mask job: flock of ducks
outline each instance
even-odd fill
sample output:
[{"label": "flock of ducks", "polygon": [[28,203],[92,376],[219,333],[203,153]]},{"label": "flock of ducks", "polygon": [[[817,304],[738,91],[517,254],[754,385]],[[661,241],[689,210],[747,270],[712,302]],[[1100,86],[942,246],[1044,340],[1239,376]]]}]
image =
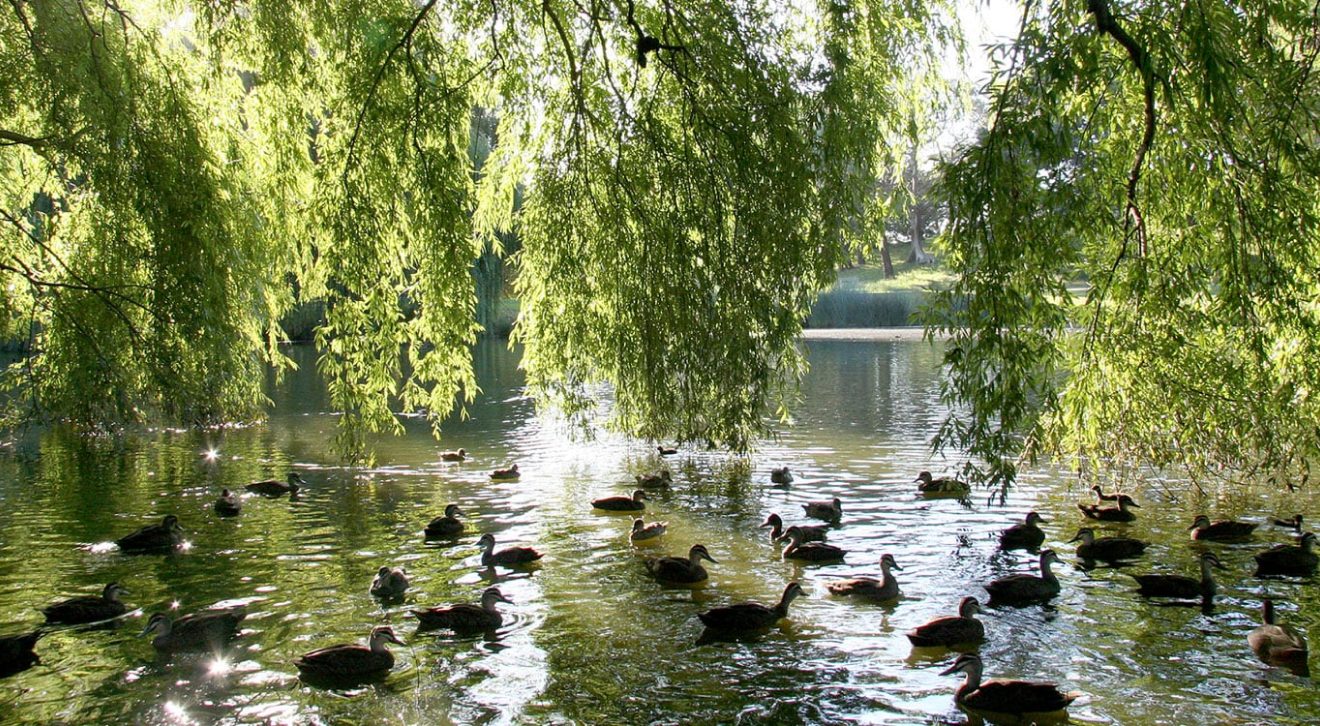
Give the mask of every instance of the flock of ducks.
[{"label": "flock of ducks", "polygon": [[[971,710],[1016,715],[1057,712],[1065,709],[1079,694],[1063,693],[1055,684],[1012,680],[982,680],[984,664],[975,651],[963,652],[943,674],[965,674],[965,681],[955,692],[956,703]],[[304,653],[292,661],[304,681],[338,683],[382,676],[395,665],[387,644],[403,644],[389,624],[372,627],[366,644],[340,644]],[[142,633],[160,651],[217,649],[236,635],[246,613],[242,606],[191,613],[176,619],[162,612],[151,615]],[[803,514],[826,524],[787,526],[778,513],[770,513],[762,524],[773,542],[785,543],[782,558],[814,562],[840,561],[847,552],[826,542],[830,528],[839,525],[844,513],[842,500],[803,503]],[[709,634],[739,636],[767,631],[787,616],[792,601],[805,593],[799,582],[789,582],[773,606],[750,601],[711,609],[697,615]],[[496,630],[504,623],[496,604],[512,602],[494,586],[483,591],[479,602],[409,610],[421,631],[444,629],[462,633]],[[986,639],[979,600],[969,596],[960,601],[957,615],[935,619],[905,634],[915,648],[975,646]],[[1290,627],[1276,623],[1274,601],[1263,601],[1262,624],[1247,636],[1249,647],[1264,662],[1305,674],[1307,654],[1306,640]],[[1062,587],[1050,567],[1061,560],[1052,548],[1039,553],[1039,574],[1013,574],[984,584],[990,604],[1021,605],[1046,602],[1058,595]],[[1133,575],[1140,596],[1199,601],[1207,607],[1218,593],[1213,571],[1226,569],[1214,551],[1200,554],[1200,579],[1176,574]],[[106,585],[100,595],[68,599],[41,608],[47,626],[97,623],[123,617],[129,609],[120,597],[132,593],[116,581]],[[1302,531],[1302,515],[1273,523],[1299,531],[1297,545],[1279,545],[1256,555],[1257,575],[1312,575],[1320,564],[1313,533]],[[646,558],[646,571],[663,585],[694,585],[709,579],[702,562],[718,564],[704,544],[693,544],[685,557]],[[1092,527],[1081,527],[1074,538],[1077,556],[1085,562],[1121,563],[1142,556],[1148,544],[1132,537],[1098,536]],[[881,579],[859,577],[827,583],[830,593],[882,603],[897,600],[901,591],[893,572],[903,570],[890,553],[880,556]],[[115,541],[123,552],[165,552],[184,544],[184,529],[172,513],[157,524],[143,527]],[[38,662],[34,648],[44,629],[0,638],[0,676],[18,672]],[[1139,506],[1128,494],[1106,494],[1096,485],[1096,503],[1077,504],[1084,517],[1103,522],[1131,523]],[[477,541],[482,567],[518,568],[538,562],[543,555],[528,546],[497,549],[494,534],[484,532]],[[668,470],[637,477],[639,487],[628,497],[604,497],[591,502],[595,510],[640,513],[648,500],[647,488],[667,487],[673,480]],[[1197,541],[1241,541],[1253,536],[1256,524],[1197,517],[1188,530]],[[1041,515],[1032,512],[1000,534],[1000,548],[1036,551],[1046,541]],[[382,565],[369,587],[369,594],[386,601],[402,597],[409,587],[407,571]],[[427,540],[458,538],[467,531],[459,505],[451,504],[423,529]],[[919,492],[926,497],[967,496],[971,487],[953,478],[936,478],[923,470],[916,480]],[[268,497],[296,496],[306,482],[294,471],[285,479],[247,484],[248,491]],[[654,540],[666,533],[666,523],[633,519],[630,539],[635,542]],[[237,516],[243,503],[226,488],[213,505],[218,516]],[[492,472],[491,480],[513,480],[521,476],[516,465]],[[772,483],[787,484],[794,479],[786,466],[772,470]],[[441,453],[445,462],[463,462],[465,449]],[[662,457],[675,450],[658,447]]]}]

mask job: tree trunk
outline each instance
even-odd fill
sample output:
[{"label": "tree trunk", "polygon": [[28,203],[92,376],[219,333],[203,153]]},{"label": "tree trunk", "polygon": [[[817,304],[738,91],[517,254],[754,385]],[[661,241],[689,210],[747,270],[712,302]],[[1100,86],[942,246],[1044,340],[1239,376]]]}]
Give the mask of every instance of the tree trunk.
[{"label": "tree trunk", "polygon": [[894,279],[896,275],[893,265],[887,240],[882,239],[880,248],[883,268],[883,275],[884,279]]}]

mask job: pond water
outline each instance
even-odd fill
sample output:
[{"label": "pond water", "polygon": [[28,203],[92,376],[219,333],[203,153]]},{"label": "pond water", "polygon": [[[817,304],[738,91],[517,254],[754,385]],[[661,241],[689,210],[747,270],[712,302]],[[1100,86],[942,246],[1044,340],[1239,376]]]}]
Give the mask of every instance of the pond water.
[{"label": "pond water", "polygon": [[[1250,555],[1291,538],[1289,532],[1263,523],[1252,541],[1232,545],[1192,543],[1185,530],[1195,513],[1260,522],[1298,512],[1320,522],[1310,491],[1203,492],[1170,482],[1132,492],[1142,507],[1137,523],[1103,528],[1153,542],[1146,555],[1127,567],[1083,569],[1068,543],[1083,522],[1075,504],[1091,496],[1075,479],[1049,471],[1030,473],[1004,503],[979,490],[969,501],[919,499],[912,479],[922,468],[951,473],[956,461],[931,461],[926,444],[943,415],[937,399],[939,353],[923,342],[812,341],[808,343],[812,367],[794,423],[750,458],[685,448],[662,459],[652,442],[632,442],[605,434],[586,441],[537,418],[520,388],[516,354],[497,341],[479,346],[476,359],[483,392],[437,445],[423,420],[409,420],[407,436],[380,440],[376,467],[345,467],[330,451],[336,423],[316,375],[304,372],[271,386],[275,414],[262,426],[95,439],[51,428],[11,441],[0,454],[0,633],[17,633],[42,623],[37,607],[117,581],[129,589],[130,616],[106,628],[55,628],[37,643],[42,664],[0,681],[0,723],[244,724],[248,723],[551,724],[933,724],[978,722],[955,707],[952,694],[963,677],[939,675],[957,653],[913,650],[903,632],[952,611],[965,594],[986,599],[981,584],[1009,573],[1035,571],[1035,554],[998,551],[998,533],[1034,509],[1046,518],[1047,543],[1061,554],[1062,593],[1047,606],[985,609],[987,640],[980,648],[988,676],[1054,681],[1084,695],[1069,709],[1073,723],[1317,723],[1320,697],[1310,680],[1257,662],[1245,643],[1264,596],[1277,598],[1282,619],[1314,631],[1320,591],[1312,580],[1255,578]],[[291,660],[322,645],[361,641],[376,624],[392,624],[407,647],[394,646],[396,669],[381,683],[333,691],[304,685]],[[219,603],[247,605],[243,631],[222,660],[207,654],[160,657],[140,633],[152,612],[201,610]],[[782,560],[760,524],[771,511],[802,522],[801,502],[841,497],[845,516],[829,540],[850,552],[842,564],[805,566]],[[1203,548],[1217,552],[1227,567],[1214,609],[1162,606],[1135,596],[1129,573],[1192,572]],[[773,603],[790,580],[806,588],[780,627],[754,639],[701,643],[700,610],[749,599]],[[474,601],[493,580],[510,600],[501,630],[477,637],[417,633],[408,608]],[[630,493],[634,476],[670,469],[673,488],[655,495],[644,516],[669,523],[669,534],[644,547],[629,542],[630,516],[592,511],[592,498]],[[888,607],[833,597],[824,585],[838,577],[877,573],[883,552],[898,561],[903,598]],[[684,554],[692,543],[705,543],[717,563],[703,588],[662,588],[644,570],[646,557]],[[210,507],[221,488],[284,475],[299,471],[310,485],[298,500],[245,497],[242,515],[222,520]],[[178,514],[190,545],[175,555],[127,555],[107,542],[169,513]],[[483,532],[546,554],[536,569],[484,571],[475,540]],[[403,603],[381,604],[367,594],[372,575],[382,565],[407,567],[413,582]],[[421,529],[452,501],[465,511],[469,533],[454,542],[424,543]],[[489,471],[516,462],[524,475],[516,482],[491,482]],[[787,464],[797,478],[787,489],[770,484],[770,469]],[[442,464],[438,452],[462,446],[472,457],[464,464]],[[308,350],[294,350],[305,372],[315,370]]]}]

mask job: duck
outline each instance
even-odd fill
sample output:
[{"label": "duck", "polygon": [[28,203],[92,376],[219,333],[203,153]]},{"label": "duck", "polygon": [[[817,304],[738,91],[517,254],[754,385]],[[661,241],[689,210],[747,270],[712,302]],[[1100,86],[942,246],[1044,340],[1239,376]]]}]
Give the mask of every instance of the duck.
[{"label": "duck", "polygon": [[222,490],[219,497],[213,504],[213,508],[217,515],[224,517],[236,516],[241,512],[242,504],[241,500],[232,492],[226,488]]},{"label": "duck", "polygon": [[245,489],[267,497],[276,498],[286,494],[294,497],[307,483],[297,471],[290,471],[285,481],[273,480],[265,480],[247,484]]},{"label": "duck", "polygon": [[1305,638],[1289,626],[1275,624],[1275,607],[1272,599],[1266,598],[1262,604],[1262,624],[1248,634],[1248,645],[1261,661],[1267,664],[1295,669],[1307,667],[1307,644]]},{"label": "duck", "polygon": [[0,677],[6,677],[26,670],[40,661],[34,649],[37,641],[45,632],[39,629],[28,633],[13,635],[0,636]]},{"label": "duck", "polygon": [[482,535],[477,544],[484,549],[481,559],[481,564],[486,567],[500,565],[508,567],[526,564],[539,560],[544,556],[532,548],[522,547],[509,547],[496,552],[494,549],[496,540],[492,534],[487,533]]},{"label": "duck", "polygon": [[460,463],[465,461],[467,457],[467,452],[463,447],[456,450],[441,452],[440,457],[443,462],[455,462]]},{"label": "duck", "polygon": [[919,491],[926,496],[939,495],[949,495],[964,496],[970,493],[971,489],[969,484],[952,477],[934,478],[929,471],[921,471],[916,479]]},{"label": "duck", "polygon": [[1102,487],[1098,484],[1091,486],[1090,491],[1095,494],[1097,503],[1100,503],[1108,501],[1117,501],[1119,496],[1120,495],[1112,493],[1108,494],[1104,493]]},{"label": "duck", "polygon": [[667,532],[667,522],[655,522],[648,525],[641,519],[633,519],[633,524],[630,533],[630,540],[633,542],[641,542],[656,539],[663,535]]},{"label": "duck", "polygon": [[770,481],[775,484],[784,485],[789,485],[795,480],[788,466],[772,468],[770,475]]},{"label": "duck", "polygon": [[[796,525],[800,533],[803,542],[818,542],[825,541],[827,537],[828,525]],[[785,538],[782,518],[776,513],[771,512],[760,526],[761,528],[772,527],[770,536],[771,542],[776,542]]]},{"label": "duck", "polygon": [[1124,522],[1135,521],[1136,517],[1135,513],[1128,511],[1129,507],[1142,508],[1131,497],[1125,494],[1118,494],[1117,506],[1105,507],[1098,504],[1089,505],[1078,503],[1078,507],[1086,517],[1103,521]]},{"label": "duck", "polygon": [[1271,518],[1272,524],[1282,527],[1291,529],[1300,532],[1303,525],[1303,515],[1299,513],[1288,519]]},{"label": "duck", "polygon": [[807,517],[818,519],[829,522],[836,523],[840,520],[842,513],[841,500],[836,496],[832,501],[828,502],[821,501],[809,502],[801,505],[804,509]]},{"label": "duck", "polygon": [[676,448],[666,447],[660,444],[657,448],[658,453],[662,456],[667,456],[676,454],[678,450]]},{"label": "duck", "polygon": [[1060,584],[1049,565],[1060,561],[1054,550],[1046,549],[1039,554],[1040,577],[1027,574],[1015,574],[994,581],[984,586],[989,594],[992,603],[1022,604],[1049,600],[1060,593]]},{"label": "duck", "polygon": [[846,551],[838,547],[820,542],[805,542],[800,528],[796,526],[791,526],[785,531],[784,536],[791,543],[783,550],[782,559],[793,559],[818,562],[823,561],[835,561],[843,559],[846,555]]},{"label": "duck", "polygon": [[424,530],[424,537],[429,540],[456,536],[461,535],[464,530],[465,524],[457,517],[462,513],[458,505],[450,502],[445,508],[444,515],[433,519],[427,524]]},{"label": "duck", "polygon": [[1257,524],[1234,521],[1219,521],[1212,523],[1206,515],[1198,515],[1189,529],[1192,539],[1203,541],[1216,541],[1235,540],[1250,537],[1257,526]]},{"label": "duck", "polygon": [[1031,511],[1026,516],[1023,522],[1015,524],[1002,532],[1000,536],[1000,547],[1005,550],[1022,549],[1035,550],[1045,541],[1045,533],[1036,525],[1047,522],[1037,512]]},{"label": "duck", "polygon": [[1137,557],[1144,553],[1147,543],[1135,538],[1119,537],[1104,537],[1097,539],[1092,528],[1086,527],[1079,530],[1077,535],[1068,542],[1081,542],[1076,549],[1078,557],[1088,560],[1099,560],[1109,562]]},{"label": "duck", "polygon": [[926,623],[906,634],[912,645],[919,647],[945,647],[963,644],[978,643],[985,639],[984,624],[973,616],[981,612],[980,604],[975,597],[968,596],[963,598],[960,603],[957,616],[941,617]]},{"label": "duck", "polygon": [[896,599],[900,594],[899,585],[891,570],[902,570],[892,555],[887,553],[882,555],[880,562],[882,577],[880,581],[865,577],[847,579],[827,584],[827,589],[833,594],[843,596],[854,596],[877,602],[884,602]]},{"label": "duck", "polygon": [[1320,562],[1320,556],[1312,551],[1316,541],[1316,535],[1311,532],[1304,532],[1297,545],[1279,545],[1269,550],[1253,555],[1257,565],[1256,575],[1312,575]]},{"label": "duck", "polygon": [[516,480],[520,478],[520,472],[516,463],[505,469],[495,469],[490,475],[490,479],[496,481],[503,481]]},{"label": "duck", "polygon": [[803,588],[796,582],[791,582],[786,586],[778,603],[773,607],[754,602],[745,602],[729,606],[718,607],[698,614],[698,618],[708,629],[725,632],[731,631],[738,632],[764,630],[772,627],[787,615],[788,607],[794,599],[804,594]]},{"label": "duck", "polygon": [[513,603],[497,589],[491,586],[482,593],[480,604],[460,603],[449,606],[410,610],[419,622],[418,630],[448,629],[461,632],[472,631],[493,630],[499,628],[503,622],[502,616],[495,608],[496,603]]},{"label": "duck", "polygon": [[82,624],[102,621],[121,616],[127,611],[127,606],[118,598],[123,594],[132,594],[116,581],[104,586],[101,596],[85,596],[68,599],[58,602],[41,609],[48,624]]},{"label": "duck", "polygon": [[317,679],[346,679],[365,678],[382,675],[392,669],[395,659],[386,646],[387,642],[405,646],[388,624],[372,627],[367,646],[356,644],[340,644],[312,651],[295,658],[293,662],[298,669],[301,677]]},{"label": "duck", "polygon": [[641,489],[635,489],[631,497],[614,496],[592,500],[592,508],[608,511],[641,511],[645,509],[645,502],[647,498],[646,492]]},{"label": "duck", "polygon": [[242,607],[212,610],[185,615],[175,620],[165,613],[157,613],[151,616],[140,636],[156,633],[151,642],[156,649],[164,651],[214,650],[219,648],[236,634],[240,622],[246,618],[246,609]]},{"label": "duck", "polygon": [[708,573],[700,563],[703,559],[719,565],[710,555],[704,544],[695,544],[690,548],[688,558],[672,557],[653,558],[646,561],[645,565],[649,573],[662,583],[690,584],[705,581],[708,577]]},{"label": "duck", "polygon": [[142,552],[173,549],[182,545],[184,541],[184,532],[176,515],[170,514],[164,517],[161,523],[143,527],[116,540],[116,543],[123,552]]},{"label": "duck", "polygon": [[409,587],[409,582],[406,570],[402,568],[391,568],[387,566],[381,566],[368,589],[371,595],[379,598],[386,599],[401,597]]},{"label": "duck", "polygon": [[634,476],[638,487],[646,488],[666,488],[672,485],[672,475],[669,470],[665,469],[655,474],[639,475]]},{"label": "duck", "polygon": [[1138,585],[1138,593],[1146,597],[1164,597],[1190,600],[1200,598],[1204,604],[1210,604],[1217,593],[1217,585],[1213,577],[1212,568],[1226,570],[1218,558],[1213,552],[1203,552],[1200,557],[1201,576],[1199,580],[1188,576],[1165,574],[1150,574],[1133,576]]},{"label": "duck", "polygon": [[1065,710],[1081,694],[1061,692],[1055,683],[1033,682],[1014,680],[993,680],[982,682],[983,662],[978,654],[967,653],[959,656],[953,665],[940,674],[945,675],[961,672],[966,673],[966,681],[955,691],[955,701],[961,706],[975,710],[1019,716],[1030,713],[1051,713]]}]

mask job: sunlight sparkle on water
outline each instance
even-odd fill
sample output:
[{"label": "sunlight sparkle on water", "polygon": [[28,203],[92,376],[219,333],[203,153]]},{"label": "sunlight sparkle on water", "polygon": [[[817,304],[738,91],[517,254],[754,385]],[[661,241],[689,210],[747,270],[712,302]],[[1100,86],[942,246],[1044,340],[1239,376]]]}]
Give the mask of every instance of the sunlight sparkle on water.
[{"label": "sunlight sparkle on water", "polygon": [[214,448],[209,448],[203,453],[203,457],[210,462],[214,462],[217,458],[219,454],[218,450]]},{"label": "sunlight sparkle on water", "polygon": [[232,665],[225,657],[217,657],[209,662],[207,671],[209,676],[216,677],[228,674],[232,669]]},{"label": "sunlight sparkle on water", "polygon": [[166,715],[172,722],[176,723],[191,724],[196,722],[188,715],[186,708],[182,705],[174,701],[167,701],[164,705],[164,710]]}]

